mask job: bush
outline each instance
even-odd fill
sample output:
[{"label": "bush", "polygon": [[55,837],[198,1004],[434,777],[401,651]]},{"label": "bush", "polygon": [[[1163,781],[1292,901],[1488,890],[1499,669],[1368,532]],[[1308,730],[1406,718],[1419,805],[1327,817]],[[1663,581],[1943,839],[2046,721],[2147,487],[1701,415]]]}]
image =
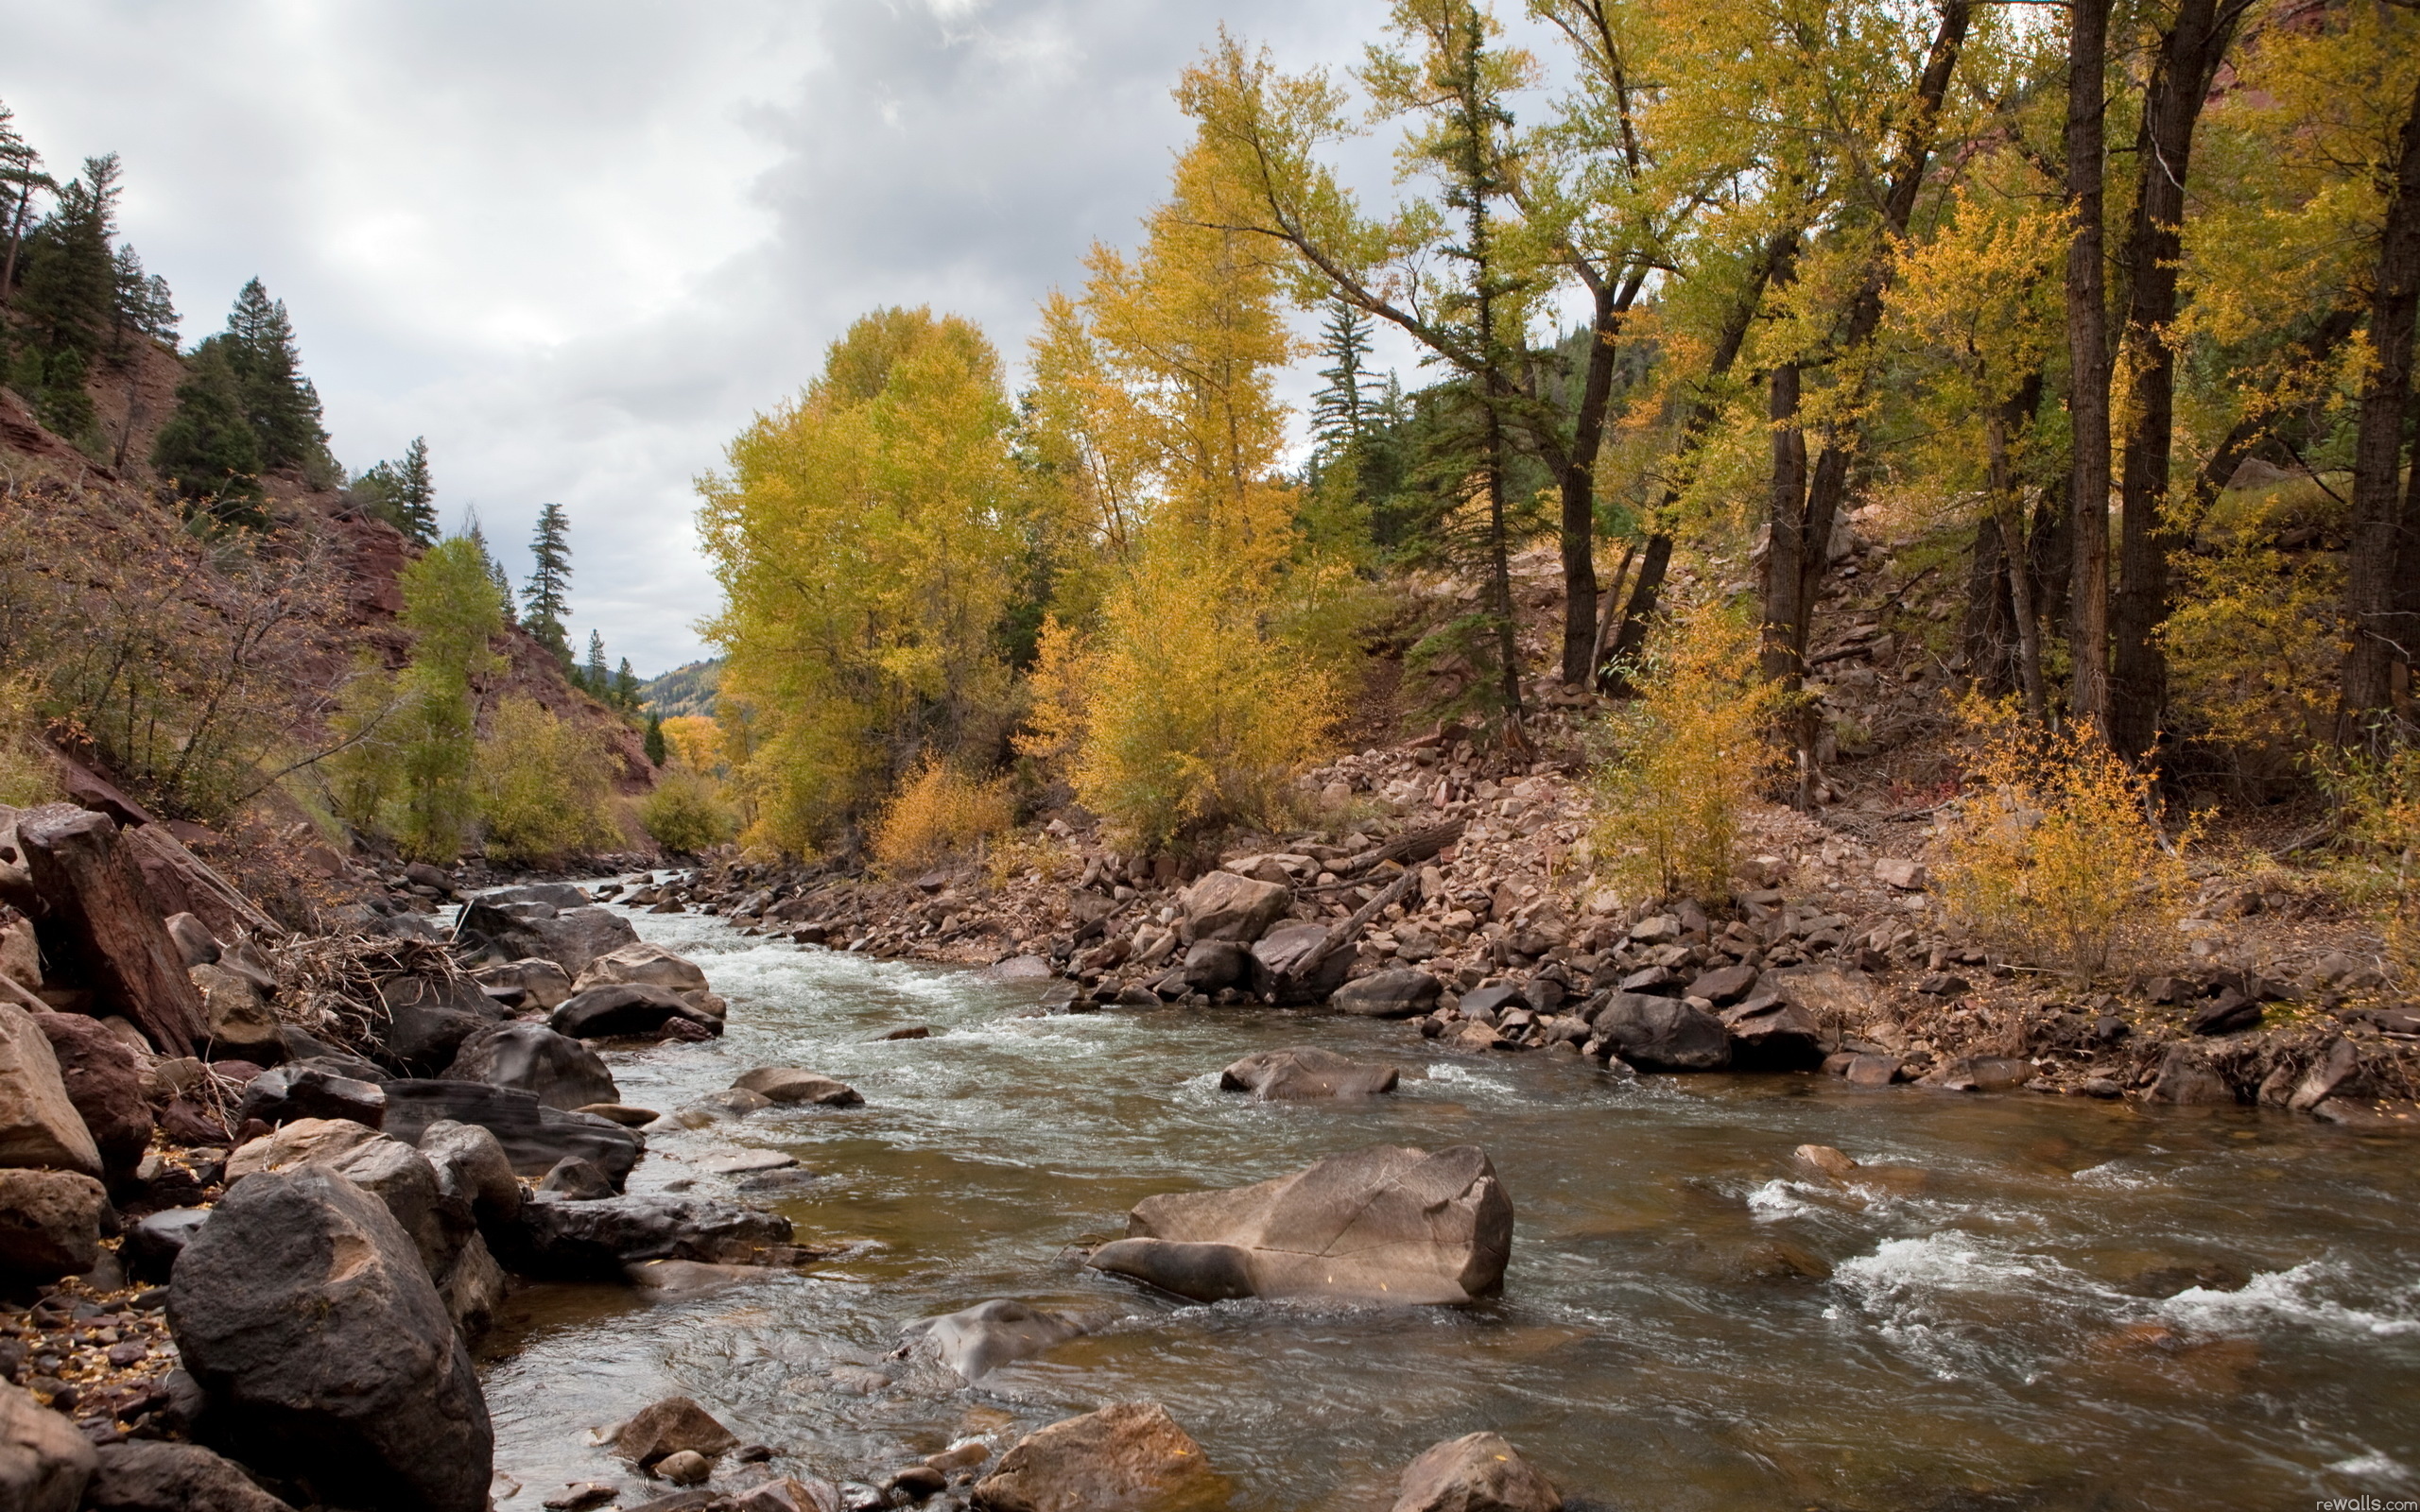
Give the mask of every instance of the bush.
[{"label": "bush", "polygon": [[1952,913],[1989,943],[2089,981],[2118,963],[2151,959],[2171,943],[2190,882],[2182,852],[2193,832],[2168,845],[2150,815],[2156,772],[2136,772],[2108,748],[2094,726],[2048,732],[2025,722],[2011,705],[1975,701],[1964,713],[1977,740],[1971,769],[1979,782],[1947,832],[1948,865],[1942,871],[1943,895]]},{"label": "bush", "polygon": [[0,806],[33,807],[60,798],[56,769],[40,747],[39,687],[29,676],[0,677]]},{"label": "bush", "polygon": [[1010,828],[1014,816],[1005,780],[975,781],[939,762],[928,760],[909,782],[898,790],[884,807],[873,827],[872,845],[877,862],[895,874],[934,866]]},{"label": "bush", "polygon": [[1777,765],[1778,749],[1769,735],[1785,696],[1779,685],[1759,678],[1757,631],[1743,613],[1715,605],[1688,610],[1651,643],[1655,649],[1628,677],[1637,696],[1609,717],[1605,735],[1614,754],[1594,772],[1594,852],[1618,884],[1655,897],[1689,896],[1710,901],[1726,898],[1735,868],[1740,815]]},{"label": "bush", "polygon": [[717,782],[702,774],[676,767],[660,772],[655,787],[636,805],[639,820],[652,839],[667,852],[696,854],[731,840],[737,830],[736,818],[722,798]]},{"label": "bush", "polygon": [[2403,986],[2420,979],[2420,862],[2415,862],[2415,848],[2420,846],[2420,749],[2401,746],[2381,756],[2354,751],[2334,755],[2319,767],[2320,782],[2338,804],[2341,827],[2333,873],[2340,891],[2378,926],[2388,965]]},{"label": "bush", "polygon": [[610,763],[601,746],[585,732],[529,700],[509,699],[494,712],[489,736],[478,744],[475,779],[487,856],[508,864],[555,866],[576,855],[614,845],[620,835],[609,816],[612,779]]}]

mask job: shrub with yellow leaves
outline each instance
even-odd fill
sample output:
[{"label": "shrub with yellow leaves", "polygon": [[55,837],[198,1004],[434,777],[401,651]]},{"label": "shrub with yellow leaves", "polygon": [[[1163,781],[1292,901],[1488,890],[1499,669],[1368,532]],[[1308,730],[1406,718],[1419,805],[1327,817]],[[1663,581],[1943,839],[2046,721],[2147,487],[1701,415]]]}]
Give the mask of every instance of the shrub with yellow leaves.
[{"label": "shrub with yellow leaves", "polygon": [[60,795],[56,770],[40,748],[39,686],[29,674],[0,678],[0,805],[29,807],[55,800]]},{"label": "shrub with yellow leaves", "polygon": [[738,828],[737,818],[723,797],[720,783],[711,776],[675,765],[660,773],[654,787],[636,804],[636,816],[649,836],[667,852],[696,854],[732,840]]},{"label": "shrub with yellow leaves", "polygon": [[2320,781],[2339,807],[2340,829],[2333,875],[2338,890],[2378,926],[2388,964],[2401,986],[2420,981],[2420,748],[2400,745],[2382,756],[2355,751],[2332,753],[2317,764]]},{"label": "shrub with yellow leaves", "polygon": [[1005,779],[975,780],[929,757],[912,779],[898,788],[882,809],[872,830],[872,847],[876,860],[894,875],[926,868],[974,849],[978,843],[1010,829],[1015,817]]},{"label": "shrub with yellow leaves", "polygon": [[1593,773],[1593,848],[1601,867],[1620,885],[1659,897],[1723,898],[1735,868],[1741,816],[1780,758],[1771,733],[1788,693],[1759,676],[1757,627],[1738,610],[1710,603],[1685,610],[1629,679],[1638,696],[1610,715],[1604,736],[1613,752]]},{"label": "shrub with yellow leaves", "polygon": [[508,864],[557,865],[572,856],[616,844],[622,836],[608,814],[613,782],[610,761],[598,740],[528,699],[504,700],[492,717],[490,734],[478,744],[475,771],[480,814],[485,825],[485,853]]},{"label": "shrub with yellow leaves", "polygon": [[2197,833],[2192,825],[2169,843],[2152,816],[2156,772],[2135,770],[2111,750],[2091,724],[2048,731],[2024,720],[2012,704],[1971,699],[1961,712],[1975,740],[1970,768],[1975,781],[1958,817],[1946,826],[1947,863],[1941,870],[1942,894],[1953,915],[1989,944],[2088,981],[2119,965],[2150,964],[2172,942],[2191,884],[2183,853]]}]

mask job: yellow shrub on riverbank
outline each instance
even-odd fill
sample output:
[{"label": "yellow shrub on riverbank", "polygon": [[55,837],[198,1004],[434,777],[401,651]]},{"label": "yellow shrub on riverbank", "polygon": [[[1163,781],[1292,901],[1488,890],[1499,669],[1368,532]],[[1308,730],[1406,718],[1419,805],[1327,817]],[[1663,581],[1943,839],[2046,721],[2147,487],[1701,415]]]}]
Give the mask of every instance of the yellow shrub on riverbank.
[{"label": "yellow shrub on riverbank", "polygon": [[662,771],[654,788],[635,805],[638,820],[659,846],[671,852],[696,854],[730,841],[738,830],[736,817],[724,799],[718,782],[701,773],[676,766]]},{"label": "yellow shrub on riverbank", "polygon": [[872,845],[876,859],[888,871],[902,873],[933,866],[1011,828],[1014,816],[1005,780],[975,781],[937,761],[927,760],[914,778],[899,788],[881,812],[873,829]]},{"label": "yellow shrub on riverbank", "polygon": [[2339,857],[2331,870],[2340,892],[2377,925],[2390,967],[2404,985],[2420,978],[2420,750],[2403,746],[2381,757],[2346,751],[2321,768],[2321,781],[2339,806]]},{"label": "yellow shrub on riverbank", "polygon": [[1941,870],[1942,893],[1952,913],[1986,942],[2087,981],[2122,961],[2152,957],[2172,941],[2191,884],[2182,853],[2192,830],[2168,843],[2152,816],[2156,772],[2135,771],[2108,748],[2094,726],[2047,731],[2025,722],[2013,707],[1977,701],[1964,711],[1977,740],[1970,768],[1977,780],[1959,817],[1946,828],[1948,864]]},{"label": "yellow shrub on riverbank", "polygon": [[611,848],[621,838],[609,815],[613,773],[605,752],[595,739],[529,700],[508,699],[495,710],[488,737],[478,744],[475,778],[488,856],[513,865],[555,865],[571,855]]}]

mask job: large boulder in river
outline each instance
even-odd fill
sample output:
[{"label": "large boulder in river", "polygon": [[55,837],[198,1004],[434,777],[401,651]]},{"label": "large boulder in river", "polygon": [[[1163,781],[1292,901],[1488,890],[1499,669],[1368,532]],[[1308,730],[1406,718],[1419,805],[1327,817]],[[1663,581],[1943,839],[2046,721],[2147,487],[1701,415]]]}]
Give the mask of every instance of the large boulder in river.
[{"label": "large boulder in river", "polygon": [[1716,1017],[1677,999],[1635,993],[1613,992],[1591,1020],[1593,1029],[1609,1052],[1638,1070],[1672,1072],[1718,1070],[1729,1065],[1732,1050],[1729,1033]]},{"label": "large boulder in river", "polygon": [[495,963],[533,957],[553,961],[575,978],[599,956],[637,940],[636,931],[626,918],[600,906],[578,906],[555,913],[544,902],[504,906],[476,900],[465,907],[454,932],[456,944],[481,948]]},{"label": "large boulder in river", "polygon": [[1400,1080],[1395,1067],[1356,1061],[1344,1056],[1322,1048],[1293,1048],[1254,1053],[1228,1065],[1221,1074],[1220,1090],[1246,1091],[1264,1101],[1347,1098],[1367,1096],[1392,1091]]},{"label": "large boulder in river", "polygon": [[1223,870],[1214,870],[1202,876],[1180,895],[1180,933],[1186,941],[1221,940],[1248,944],[1256,940],[1290,907],[1293,894],[1286,885],[1259,881]]},{"label": "large boulder in river", "polygon": [[1359,1016],[1389,1019],[1411,1017],[1427,1013],[1435,1008],[1443,992],[1443,982],[1427,972],[1408,968],[1381,971],[1344,984],[1330,996],[1328,1006],[1339,1011]]},{"label": "large boulder in river", "polygon": [[167,1318],[184,1366],[205,1393],[197,1438],[307,1486],[319,1500],[372,1512],[485,1512],[492,1473],[493,1436],[471,1359],[410,1238],[378,1200],[332,1171],[307,1168],[248,1177],[229,1193],[176,1261]]},{"label": "large boulder in river", "polygon": [[1459,1304],[1498,1291],[1509,1254],[1513,1211],[1484,1151],[1467,1144],[1433,1153],[1384,1145],[1320,1160],[1303,1172],[1239,1189],[1152,1196],[1132,1210],[1128,1238],[1100,1246],[1087,1263],[1094,1268],[1135,1278],[1177,1295],[1206,1301],[1237,1297],[1329,1297],[1415,1304]]},{"label": "large boulder in river", "polygon": [[492,1131],[475,1125],[439,1119],[419,1132],[417,1147],[435,1172],[440,1192],[447,1197],[466,1203],[481,1225],[508,1224],[517,1217],[526,1196],[503,1147]]},{"label": "large boulder in river", "polygon": [[96,1177],[103,1172],[102,1157],[65,1087],[58,1058],[50,1040],[30,1014],[11,1004],[0,1001],[0,1167],[42,1167],[74,1171]]},{"label": "large boulder in river", "polygon": [[642,941],[616,949],[594,959],[577,977],[571,988],[574,995],[599,987],[632,984],[660,988],[678,995],[694,1006],[715,1017],[722,1017],[722,1000],[713,994],[701,968],[658,944]]},{"label": "large boulder in river", "polygon": [[113,1174],[130,1173],[141,1159],[153,1128],[153,1115],[143,1091],[144,1057],[129,1043],[97,1021],[80,1014],[47,1013],[29,1016],[52,1047],[65,1094],[87,1129],[106,1167]]},{"label": "large boulder in river", "polygon": [[1020,1440],[973,1489],[970,1504],[979,1512],[1202,1512],[1228,1504],[1232,1487],[1211,1469],[1201,1449],[1157,1402],[1120,1403],[1049,1425]]},{"label": "large boulder in river", "polygon": [[493,1133],[517,1175],[539,1178],[568,1156],[595,1162],[617,1187],[627,1178],[645,1144],[635,1132],[598,1116],[545,1107],[530,1092],[473,1082],[402,1079],[387,1082],[386,1131],[416,1144],[432,1125],[443,1120],[477,1125]]},{"label": "large boulder in river", "polygon": [[910,1347],[923,1350],[971,1383],[1002,1365],[1041,1354],[1060,1343],[1089,1332],[1086,1322],[1073,1314],[1038,1308],[1012,1299],[997,1299],[909,1325],[903,1332]]},{"label": "large boulder in river", "polygon": [[723,1031],[722,1018],[703,1011],[669,989],[642,984],[619,984],[588,988],[574,995],[550,1013],[548,1023],[556,1032],[579,1039],[654,1037],[664,1029],[667,1021],[677,1019],[694,1023],[717,1036]]},{"label": "large boulder in river", "polygon": [[1564,1503],[1553,1486],[1527,1463],[1512,1444],[1493,1432],[1478,1432],[1430,1447],[1409,1466],[1402,1475],[1393,1512],[1560,1512]]},{"label": "large boulder in river", "polygon": [[227,1160],[225,1177],[230,1187],[263,1174],[314,1167],[336,1172],[378,1199],[412,1239],[430,1275],[441,1280],[448,1275],[473,1228],[471,1205],[442,1193],[433,1164],[410,1144],[347,1120],[297,1120],[234,1149]]},{"label": "large boulder in river", "polygon": [[0,1506],[14,1512],[77,1512],[97,1463],[96,1452],[67,1416],[44,1408],[27,1392],[0,1380]]},{"label": "large boulder in river", "polygon": [[618,1088],[602,1059],[584,1044],[539,1023],[513,1021],[481,1029],[466,1040],[444,1074],[444,1079],[478,1082],[530,1091],[544,1106],[563,1109],[620,1101]]},{"label": "large boulder in river", "polygon": [[577,885],[566,883],[538,883],[510,885],[489,890],[478,895],[475,902],[500,908],[515,904],[540,903],[558,912],[584,907],[592,902],[590,895]]},{"label": "large boulder in river", "polygon": [[101,1216],[107,1204],[105,1191],[96,1179],[77,1172],[0,1168],[0,1283],[43,1283],[92,1270],[98,1262]]},{"label": "large boulder in river", "polygon": [[571,978],[561,967],[551,961],[533,957],[477,968],[472,976],[489,995],[526,1008],[550,1011],[571,996]]},{"label": "large boulder in river", "polygon": [[568,1200],[543,1193],[526,1203],[510,1232],[499,1235],[502,1260],[517,1273],[561,1280],[617,1280],[627,1265],[658,1260],[732,1263],[751,1260],[766,1246],[787,1244],[794,1230],[788,1219],[710,1199],[665,1194],[634,1195],[591,1200]]},{"label": "large boulder in river", "polygon": [[742,1074],[733,1084],[735,1089],[757,1093],[774,1104],[804,1104],[831,1107],[860,1107],[864,1099],[855,1089],[833,1078],[796,1067],[757,1067]]},{"label": "large boulder in river", "polygon": [[86,1512],[293,1512],[287,1503],[259,1487],[236,1464],[199,1445],[153,1440],[130,1440],[101,1447],[98,1469],[84,1503]]},{"label": "large boulder in river", "polygon": [[1253,990],[1277,1004],[1306,1004],[1325,1001],[1344,984],[1355,957],[1349,949],[1326,950],[1330,932],[1327,925],[1305,922],[1277,926],[1255,942],[1251,949],[1250,984]]},{"label": "large boulder in river", "polygon": [[478,1031],[506,1020],[507,1012],[470,977],[396,976],[380,983],[378,990],[391,1020],[383,1040],[388,1057],[410,1074],[436,1075],[451,1063],[464,1041]]}]

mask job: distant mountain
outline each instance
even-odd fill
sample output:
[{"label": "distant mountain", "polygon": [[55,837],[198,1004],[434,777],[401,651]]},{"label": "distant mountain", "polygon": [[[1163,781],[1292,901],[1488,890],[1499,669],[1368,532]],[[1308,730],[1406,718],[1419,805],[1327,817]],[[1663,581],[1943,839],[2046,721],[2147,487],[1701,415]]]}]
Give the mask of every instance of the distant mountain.
[{"label": "distant mountain", "polygon": [[644,708],[662,717],[696,714],[711,716],[724,662],[720,658],[686,664],[643,683],[639,692]]}]

